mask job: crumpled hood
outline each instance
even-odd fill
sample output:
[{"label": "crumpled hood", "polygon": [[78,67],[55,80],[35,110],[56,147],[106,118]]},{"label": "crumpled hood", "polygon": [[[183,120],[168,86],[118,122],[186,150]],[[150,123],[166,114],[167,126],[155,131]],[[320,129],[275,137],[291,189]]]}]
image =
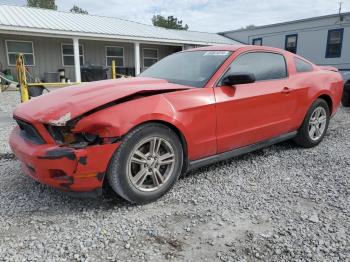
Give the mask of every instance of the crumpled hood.
[{"label": "crumpled hood", "polygon": [[136,77],[134,78],[128,78],[113,80],[107,80],[80,84],[75,86],[66,87],[56,91],[51,92],[45,95],[34,98],[29,101],[19,105],[14,112],[14,116],[30,121],[38,121],[43,123],[47,123],[55,125],[63,125],[68,121],[96,108],[117,100],[136,94],[143,94],[149,92],[156,93],[158,90],[160,94],[167,91],[182,90],[192,88],[190,87],[169,83],[165,80],[149,78]]}]

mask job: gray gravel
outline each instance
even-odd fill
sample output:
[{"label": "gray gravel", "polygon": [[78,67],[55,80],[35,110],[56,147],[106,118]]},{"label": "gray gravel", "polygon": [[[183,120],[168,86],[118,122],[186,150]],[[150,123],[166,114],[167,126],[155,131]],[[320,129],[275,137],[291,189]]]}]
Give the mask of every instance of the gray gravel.
[{"label": "gray gravel", "polygon": [[0,261],[143,261],[163,261],[167,259],[174,261],[331,261],[350,261],[350,110],[342,108],[332,121],[327,135],[323,143],[312,149],[301,149],[287,142],[228,161],[197,170],[180,179],[171,192],[157,202],[142,206],[129,206],[108,190],[102,198],[81,200],[72,198],[45,186],[36,183],[21,173],[19,163],[9,156],[0,158],[0,235]]},{"label": "gray gravel", "polygon": [[15,123],[12,118],[12,113],[16,106],[19,102],[20,100],[20,96],[19,91],[8,91],[0,93],[0,155],[2,154],[6,154],[10,152],[10,148],[7,142],[11,130],[15,124]]}]

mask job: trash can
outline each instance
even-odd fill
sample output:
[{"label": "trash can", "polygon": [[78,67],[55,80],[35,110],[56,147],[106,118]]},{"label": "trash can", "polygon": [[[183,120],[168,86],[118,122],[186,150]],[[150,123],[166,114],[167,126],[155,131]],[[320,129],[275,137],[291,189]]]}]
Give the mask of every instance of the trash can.
[{"label": "trash can", "polygon": [[81,78],[82,82],[89,82],[103,80],[107,79],[107,72],[109,69],[103,66],[97,65],[87,65],[89,66],[85,66],[81,67]]},{"label": "trash can", "polygon": [[60,69],[58,70],[59,74],[60,80],[61,83],[65,83],[66,82],[65,69]]}]

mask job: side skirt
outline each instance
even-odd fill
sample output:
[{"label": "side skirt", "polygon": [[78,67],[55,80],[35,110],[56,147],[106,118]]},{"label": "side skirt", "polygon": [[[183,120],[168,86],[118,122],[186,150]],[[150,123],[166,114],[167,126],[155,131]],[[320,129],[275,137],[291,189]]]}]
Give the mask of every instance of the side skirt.
[{"label": "side skirt", "polygon": [[272,145],[284,141],[288,140],[296,136],[298,131],[294,131],[271,139],[254,144],[242,147],[229,151],[197,160],[191,161],[190,160],[188,171],[201,167],[205,166],[221,161],[226,160],[231,158],[249,153]]}]

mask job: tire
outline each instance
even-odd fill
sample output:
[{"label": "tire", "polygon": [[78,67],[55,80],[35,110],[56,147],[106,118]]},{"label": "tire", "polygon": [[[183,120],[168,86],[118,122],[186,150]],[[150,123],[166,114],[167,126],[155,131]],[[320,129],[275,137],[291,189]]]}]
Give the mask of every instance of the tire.
[{"label": "tire", "polygon": [[348,85],[347,83],[344,87],[342,99],[342,105],[345,107],[350,107],[350,82]]},{"label": "tire", "polygon": [[[163,125],[155,123],[149,123],[136,128],[125,136],[121,144],[114,154],[110,162],[107,172],[107,180],[109,184],[116,193],[130,203],[141,204],[151,202],[159,198],[169,191],[175,183],[181,174],[183,163],[183,149],[180,140],[174,131]],[[158,148],[151,151],[152,143],[156,145],[152,148]],[[165,157],[173,155],[173,157]],[[157,152],[152,154],[151,152]]]},{"label": "tire", "polygon": [[[317,99],[312,105],[309,110],[304,120],[302,125],[298,131],[297,135],[294,139],[294,142],[300,146],[307,148],[315,147],[322,141],[326,133],[329,124],[330,116],[330,110],[328,105],[326,101],[322,99]],[[314,120],[317,114],[317,112],[321,112],[320,117],[317,121]],[[319,133],[318,131],[317,133],[316,126],[318,126]],[[323,117],[321,119],[321,113]]]}]

